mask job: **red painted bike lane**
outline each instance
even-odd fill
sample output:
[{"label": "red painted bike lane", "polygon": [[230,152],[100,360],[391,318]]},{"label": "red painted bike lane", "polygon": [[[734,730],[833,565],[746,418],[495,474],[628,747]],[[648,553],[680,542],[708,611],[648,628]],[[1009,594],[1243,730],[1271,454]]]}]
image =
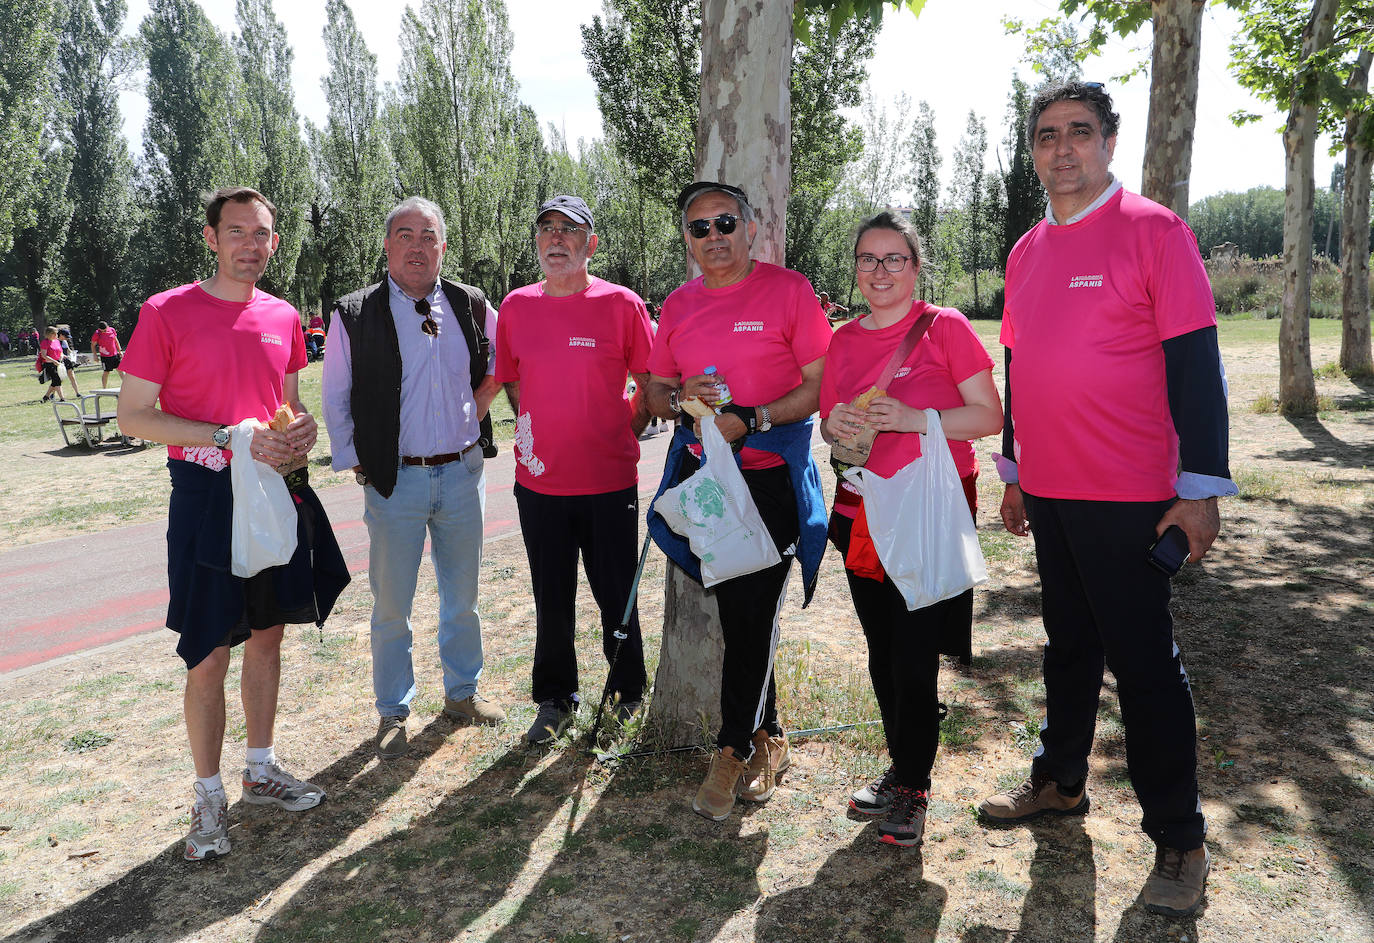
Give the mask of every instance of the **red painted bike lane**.
[{"label": "red painted bike lane", "polygon": [[[0,552],[0,580],[7,589],[8,603],[0,609],[0,675],[115,642],[137,634],[163,629],[167,605],[165,519],[70,537]],[[363,517],[362,488],[340,485],[318,491],[351,573],[356,575],[367,570],[369,543]],[[501,454],[486,463],[485,540],[490,540],[518,531],[518,515],[513,494],[514,460],[509,446],[503,446]],[[640,492],[643,506],[656,490],[671,436],[666,432],[641,441]]]}]

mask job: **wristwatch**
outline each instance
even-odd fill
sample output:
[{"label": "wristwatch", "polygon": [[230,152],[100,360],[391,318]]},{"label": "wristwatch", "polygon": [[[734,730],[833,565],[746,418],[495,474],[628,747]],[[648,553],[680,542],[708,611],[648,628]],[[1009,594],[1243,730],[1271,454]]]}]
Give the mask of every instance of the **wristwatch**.
[{"label": "wristwatch", "polygon": [[757,432],[766,432],[770,430],[773,425],[767,405],[760,404],[758,408],[760,415],[760,421],[757,427]]},{"label": "wristwatch", "polygon": [[679,400],[679,389],[674,389],[669,392],[668,398],[669,408],[676,414],[681,414],[682,410]]},{"label": "wristwatch", "polygon": [[227,425],[222,425],[212,433],[212,440],[216,446],[223,449],[228,447],[231,439],[231,430]]}]

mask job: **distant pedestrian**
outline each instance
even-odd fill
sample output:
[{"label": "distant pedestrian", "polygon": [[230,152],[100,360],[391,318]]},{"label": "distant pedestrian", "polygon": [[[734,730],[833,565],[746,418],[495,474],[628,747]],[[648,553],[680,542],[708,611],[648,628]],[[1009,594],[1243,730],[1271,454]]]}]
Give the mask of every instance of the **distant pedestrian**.
[{"label": "distant pedestrian", "polygon": [[122,358],[122,350],[116,331],[106,321],[101,320],[91,339],[91,351],[93,356],[99,355],[103,369],[101,388],[107,388],[109,373],[118,370],[122,381],[123,375],[120,365]]},{"label": "distant pedestrian", "polygon": [[6,331],[0,329],[0,353],[4,356],[8,357],[11,351],[11,342],[10,337]]},{"label": "distant pedestrian", "polygon": [[40,401],[45,403],[54,398],[60,401],[65,401],[62,388],[61,370],[62,366],[62,350],[57,328],[49,327],[45,330],[46,340],[38,347],[38,359],[35,364],[41,375],[49,384],[49,390]]},{"label": "distant pedestrian", "polygon": [[67,377],[71,382],[74,393],[77,397],[81,397],[75,374],[75,369],[79,364],[75,353],[71,347],[72,334],[67,327],[58,328],[58,335],[61,351],[61,361]]}]

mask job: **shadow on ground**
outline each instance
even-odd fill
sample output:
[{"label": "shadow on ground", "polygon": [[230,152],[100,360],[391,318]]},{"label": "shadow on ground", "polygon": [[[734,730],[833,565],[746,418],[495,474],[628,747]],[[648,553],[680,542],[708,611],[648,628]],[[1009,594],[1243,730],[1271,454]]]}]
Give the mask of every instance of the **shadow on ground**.
[{"label": "shadow on ground", "polygon": [[[434,720],[412,740],[412,752],[402,760],[365,769],[376,754],[370,738],[313,777],[334,799],[299,815],[272,808],[235,803],[229,811],[232,854],[225,858],[195,863],[183,861],[181,839],[169,846],[163,852],[67,908],[20,929],[6,940],[85,943],[92,940],[158,941],[184,939],[221,920],[250,909],[270,895],[300,869],[331,850],[371,818],[378,807],[410,779],[425,759],[441,746],[454,725],[442,717]],[[166,914],[180,914],[180,919],[168,924]]]}]

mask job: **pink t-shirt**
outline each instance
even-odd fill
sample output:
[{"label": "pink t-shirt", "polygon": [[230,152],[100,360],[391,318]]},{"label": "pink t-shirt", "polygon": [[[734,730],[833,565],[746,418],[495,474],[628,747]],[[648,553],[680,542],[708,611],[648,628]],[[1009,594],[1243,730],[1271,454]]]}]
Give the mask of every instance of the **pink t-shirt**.
[{"label": "pink t-shirt", "polygon": [[[238,303],[217,299],[193,283],[152,296],[143,304],[121,366],[126,373],[160,385],[160,408],[166,413],[193,420],[233,425],[248,417],[268,422],[283,401],[284,375],[298,372],[308,363],[298,312],[287,302],[256,289],[250,302]],[[229,453],[227,449],[168,447],[169,457],[221,468]]]},{"label": "pink t-shirt", "polygon": [[[768,263],[755,262],[753,271],[739,283],[722,288],[706,289],[700,276],[677,289],[665,299],[648,367],[652,375],[679,380],[703,374],[706,367],[714,365],[729,387],[735,403],[748,407],[771,403],[795,389],[802,381],[801,368],[826,354],[833,332],[805,275]],[[740,454],[744,468],[763,468],[783,464],[778,455],[745,447]]]},{"label": "pink t-shirt", "polygon": [[[40,351],[55,360],[61,365],[63,358],[63,354],[60,340],[55,338],[50,340],[46,339],[41,342],[40,347]],[[44,364],[48,362],[40,355],[38,362],[40,367]]]},{"label": "pink t-shirt", "polygon": [[111,357],[119,353],[120,349],[117,334],[114,328],[108,328],[95,331],[92,336],[92,342],[96,345],[99,352],[102,356]]},{"label": "pink t-shirt", "polygon": [[1122,501],[1159,501],[1173,497],[1178,465],[1178,441],[1169,410],[1162,341],[1216,324],[1214,300],[1193,232],[1175,214],[1150,200],[1123,190],[1086,218],[1071,225],[1049,225],[1044,220],[1019,240],[1008,261],[1001,341],[1012,350],[1011,398],[1019,479],[1024,491],[1041,497]]},{"label": "pink t-shirt", "polygon": [[[945,410],[965,405],[957,384],[993,367],[993,362],[965,316],[954,308],[936,308],[937,314],[922,340],[897,370],[887,388],[888,395],[912,407]],[[901,322],[876,330],[865,329],[860,321],[852,321],[837,330],[828,352],[820,392],[820,415],[827,418],[837,403],[848,403],[872,387],[903,337],[931,305],[918,300]],[[888,477],[920,456],[920,434],[885,432],[877,435],[866,467],[882,477]],[[974,449],[968,441],[948,439],[948,445],[961,479],[978,471]],[[853,517],[856,509],[851,505],[836,505],[836,512]],[[846,480],[838,486],[858,494]]]},{"label": "pink t-shirt", "polygon": [[631,428],[631,407],[626,391],[627,373],[646,373],[651,340],[650,323],[643,301],[631,290],[594,277],[586,291],[563,297],[545,296],[540,283],[516,289],[503,300],[497,325],[495,377],[499,382],[519,382],[519,406],[514,443],[517,483],[542,494],[573,495],[609,493],[636,485],[639,444]]}]

